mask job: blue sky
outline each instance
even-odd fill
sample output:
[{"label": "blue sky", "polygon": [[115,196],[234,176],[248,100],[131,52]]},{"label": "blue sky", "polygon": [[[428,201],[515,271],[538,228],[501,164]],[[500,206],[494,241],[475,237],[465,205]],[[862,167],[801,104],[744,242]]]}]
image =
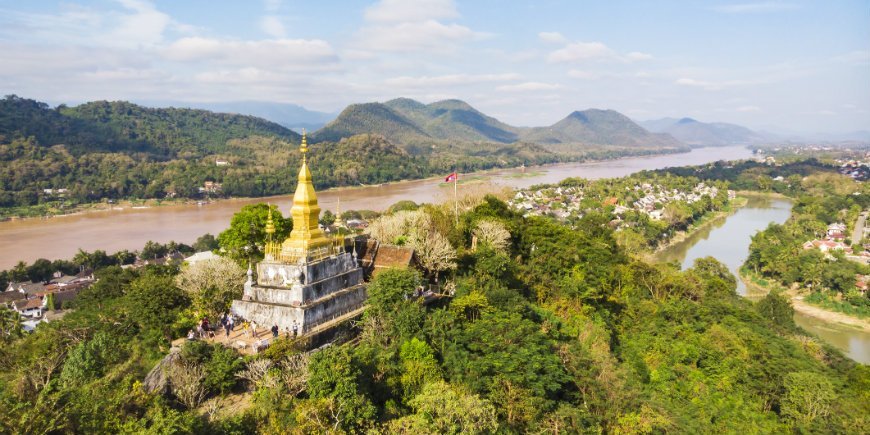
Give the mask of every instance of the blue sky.
[{"label": "blue sky", "polygon": [[296,103],[313,110],[338,111],[349,103],[386,100],[402,96],[430,102],[446,98],[461,98],[484,112],[514,125],[549,125],[576,109],[612,108],[638,120],[689,116],[700,120],[733,122],[753,127],[799,132],[870,130],[870,1],[592,1],[402,0],[360,1],[151,1],[145,0],[45,1],[0,1],[0,92],[61,104],[101,99],[207,101],[257,100]]}]

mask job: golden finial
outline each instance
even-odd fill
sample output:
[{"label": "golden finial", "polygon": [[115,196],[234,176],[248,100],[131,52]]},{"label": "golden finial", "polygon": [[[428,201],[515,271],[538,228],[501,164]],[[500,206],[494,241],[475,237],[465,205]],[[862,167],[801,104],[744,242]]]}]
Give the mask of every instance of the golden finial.
[{"label": "golden finial", "polygon": [[271,242],[272,240],[272,236],[275,232],[275,226],[273,221],[272,214],[271,204],[268,204],[268,214],[266,226],[265,231],[267,234],[268,241]]},{"label": "golden finial", "polygon": [[306,135],[305,129],[303,127],[303,130],[300,148],[300,152],[301,152],[303,157],[303,161],[305,161],[308,150]]}]

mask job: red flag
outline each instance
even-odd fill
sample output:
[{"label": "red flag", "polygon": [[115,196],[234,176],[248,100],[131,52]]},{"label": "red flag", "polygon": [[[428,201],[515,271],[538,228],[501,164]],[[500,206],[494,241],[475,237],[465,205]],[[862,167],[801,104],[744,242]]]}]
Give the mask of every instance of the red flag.
[{"label": "red flag", "polygon": [[445,182],[452,182],[457,180],[458,178],[458,176],[456,172],[454,172],[450,174],[445,178]]}]

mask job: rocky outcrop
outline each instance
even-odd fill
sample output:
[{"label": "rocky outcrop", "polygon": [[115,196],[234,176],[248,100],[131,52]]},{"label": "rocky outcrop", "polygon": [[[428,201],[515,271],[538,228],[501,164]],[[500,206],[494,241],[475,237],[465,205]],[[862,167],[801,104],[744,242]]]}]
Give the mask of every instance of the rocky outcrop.
[{"label": "rocky outcrop", "polygon": [[169,393],[170,387],[167,372],[170,366],[175,363],[180,356],[181,347],[173,346],[167,355],[154,366],[145,378],[143,382],[143,388],[149,393],[154,393],[164,395]]}]

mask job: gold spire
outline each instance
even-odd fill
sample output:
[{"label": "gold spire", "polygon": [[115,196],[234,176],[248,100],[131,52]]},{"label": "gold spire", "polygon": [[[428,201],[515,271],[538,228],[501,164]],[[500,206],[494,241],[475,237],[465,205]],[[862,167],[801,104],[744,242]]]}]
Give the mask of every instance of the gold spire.
[{"label": "gold spire", "polygon": [[285,258],[316,258],[321,256],[322,252],[331,248],[332,242],[319,227],[318,222],[321,209],[318,204],[317,199],[307,161],[308,146],[304,130],[300,147],[302,155],[302,163],[298,176],[298,183],[294,196],[291,211],[293,222],[293,228],[289,236],[283,243],[281,249],[281,256]]},{"label": "gold spire", "polygon": [[265,230],[267,234],[267,241],[272,243],[272,236],[276,231],[273,219],[272,214],[271,204],[269,202],[268,207],[268,215]]}]

